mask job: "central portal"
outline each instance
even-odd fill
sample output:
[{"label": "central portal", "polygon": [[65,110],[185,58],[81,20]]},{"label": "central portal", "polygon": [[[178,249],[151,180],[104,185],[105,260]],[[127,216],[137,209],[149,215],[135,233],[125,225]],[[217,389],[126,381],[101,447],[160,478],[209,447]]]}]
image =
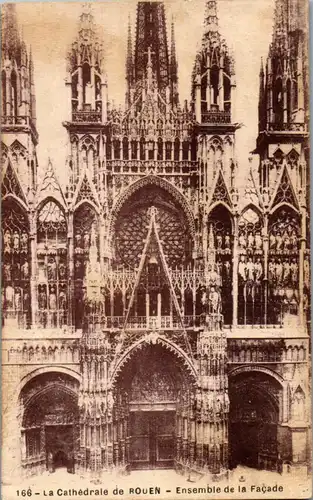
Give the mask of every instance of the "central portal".
[{"label": "central portal", "polygon": [[172,468],[174,464],[175,446],[175,411],[169,411],[161,412],[159,411],[144,411],[131,413],[130,424],[130,464],[132,469],[161,469]]},{"label": "central portal", "polygon": [[176,468],[178,462],[186,458],[191,446],[188,441],[189,432],[187,419],[193,410],[193,387],[180,359],[167,349],[160,342],[150,343],[143,342],[132,354],[122,370],[116,385],[113,433],[113,443],[114,461],[116,465],[125,466],[131,470],[143,469],[147,470]]}]

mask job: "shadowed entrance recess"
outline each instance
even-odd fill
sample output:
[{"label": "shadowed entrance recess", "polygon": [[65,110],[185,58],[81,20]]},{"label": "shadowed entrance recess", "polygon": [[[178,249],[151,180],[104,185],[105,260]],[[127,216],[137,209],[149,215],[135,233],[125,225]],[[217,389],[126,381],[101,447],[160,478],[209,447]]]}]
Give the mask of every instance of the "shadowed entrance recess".
[{"label": "shadowed entrance recess", "polygon": [[177,443],[181,438],[181,420],[180,416],[181,394],[188,392],[188,384],[186,377],[174,356],[161,346],[157,345],[145,345],[141,350],[136,352],[125,367],[118,381],[117,388],[117,400],[124,404],[124,408],[120,407],[116,410],[121,413],[129,416],[123,426],[127,429],[126,444],[126,455],[131,469],[143,469],[170,468],[174,467],[177,451]]}]

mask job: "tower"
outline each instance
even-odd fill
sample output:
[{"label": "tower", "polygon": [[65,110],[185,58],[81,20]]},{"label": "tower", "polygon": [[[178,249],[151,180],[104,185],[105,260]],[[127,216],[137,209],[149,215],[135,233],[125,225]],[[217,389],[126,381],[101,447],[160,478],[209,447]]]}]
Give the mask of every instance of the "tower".
[{"label": "tower", "polygon": [[14,175],[18,175],[18,181],[22,184],[26,197],[30,191],[34,192],[37,179],[37,165],[36,148],[38,141],[38,135],[36,127],[36,106],[34,80],[34,71],[31,50],[27,50],[26,45],[20,34],[17,19],[16,8],[15,4],[6,4],[2,10],[2,71],[1,75],[2,87],[2,158],[6,166],[6,159],[11,163],[9,177],[13,165]]},{"label": "tower", "polygon": [[107,120],[107,83],[104,71],[103,50],[102,42],[98,35],[90,5],[85,4],[79,22],[77,35],[67,55],[67,73],[66,86],[68,93],[68,120],[63,123],[68,132],[69,148],[69,163],[72,193],[74,192],[74,188],[83,172],[87,170],[91,179],[96,183],[98,182],[99,169],[104,156],[103,147],[104,143],[102,133],[104,125]]},{"label": "tower", "polygon": [[[219,30],[217,0],[209,0],[205,3],[204,26],[201,47],[196,56],[192,77],[192,85],[191,104],[195,121],[195,131],[197,138],[197,159],[199,163],[199,190],[201,217],[201,237],[202,255],[205,262],[208,245],[208,237],[209,227],[213,224],[215,243],[217,250],[217,265],[227,261],[227,275],[223,281],[223,295],[224,305],[231,303],[235,300],[232,294],[230,279],[232,268],[231,248],[232,244],[230,236],[231,232],[230,214],[237,202],[237,195],[235,183],[236,165],[234,149],[235,132],[239,125],[234,123],[235,111],[235,94],[236,86],[234,64],[234,59]],[[220,243],[222,234],[227,234],[228,251],[222,256]],[[228,311],[227,322],[232,321],[233,310],[229,306],[222,308]]]},{"label": "tower", "polygon": [[[291,264],[299,266],[299,299],[299,316],[303,318],[305,296],[309,293],[304,283],[303,271],[308,255],[308,179],[308,117],[305,110],[308,109],[307,53],[308,47],[308,36],[306,22],[307,16],[305,12],[306,4],[297,0],[276,0],[274,26],[272,40],[264,69],[262,61],[260,73],[259,108],[259,131],[256,152],[260,155],[259,172],[259,181],[265,208],[273,215],[269,217],[269,238],[270,266],[280,255],[279,243],[282,237],[298,238],[301,243],[294,246],[295,251]],[[269,283],[269,295],[271,288],[271,283]]]}]

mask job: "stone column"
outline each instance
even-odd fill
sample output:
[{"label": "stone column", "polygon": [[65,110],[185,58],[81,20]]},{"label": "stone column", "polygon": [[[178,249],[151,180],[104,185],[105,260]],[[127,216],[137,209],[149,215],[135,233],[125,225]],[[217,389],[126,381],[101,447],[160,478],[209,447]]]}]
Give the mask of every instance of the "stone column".
[{"label": "stone column", "polygon": [[236,327],[238,323],[238,257],[239,259],[238,250],[238,214],[236,214],[234,218],[234,228],[233,251],[233,327]]},{"label": "stone column", "polygon": [[75,326],[74,310],[75,312],[75,291],[74,268],[74,220],[73,222],[74,217],[73,213],[69,211],[68,220],[68,326]]},{"label": "stone column", "polygon": [[37,212],[33,211],[30,215],[30,240],[31,262],[31,281],[30,285],[31,293],[31,322],[33,327],[36,327],[38,319],[38,311],[37,288]]}]

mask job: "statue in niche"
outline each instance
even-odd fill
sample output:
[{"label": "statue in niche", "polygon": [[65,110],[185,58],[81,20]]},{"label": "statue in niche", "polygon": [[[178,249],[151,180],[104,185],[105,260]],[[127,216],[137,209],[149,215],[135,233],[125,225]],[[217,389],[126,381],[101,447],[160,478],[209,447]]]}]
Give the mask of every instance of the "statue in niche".
[{"label": "statue in niche", "polygon": [[211,288],[209,294],[209,301],[211,312],[214,314],[220,314],[221,310],[221,299],[220,294],[213,285]]},{"label": "statue in niche", "polygon": [[55,311],[57,308],[57,301],[56,297],[55,288],[53,285],[50,289],[49,298],[49,309],[53,311]]},{"label": "statue in niche", "polygon": [[250,231],[247,238],[247,246],[248,250],[252,251],[254,247],[255,239],[253,233]]},{"label": "statue in niche", "polygon": [[230,260],[228,260],[224,262],[224,266],[223,266],[225,270],[225,275],[227,279],[227,281],[230,279],[231,265],[229,261]]},{"label": "statue in niche", "polygon": [[24,231],[21,236],[21,252],[26,253],[27,253],[28,249],[28,236],[26,232]]},{"label": "statue in niche", "polygon": [[[296,285],[298,281],[299,273],[299,267],[296,258],[293,258],[290,267],[291,281],[293,285]],[[309,265],[308,261],[305,260],[304,265],[304,282],[306,286],[309,286],[310,280],[310,269],[308,269],[308,276],[306,277],[306,271],[305,267],[307,262]],[[307,278],[308,281],[306,281],[306,278]]]},{"label": "statue in niche", "polygon": [[292,402],[292,419],[296,421],[300,421],[305,420],[305,397],[303,391],[299,388],[298,388],[295,393]]},{"label": "statue in niche", "polygon": [[12,277],[11,272],[11,265],[9,263],[5,263],[3,266],[3,274],[5,281],[11,281]]},{"label": "statue in niche", "polygon": [[273,282],[275,278],[275,263],[273,259],[271,259],[269,260],[268,269],[268,277],[270,282]]},{"label": "statue in niche", "polygon": [[13,238],[13,251],[16,253],[18,253],[20,249],[20,237],[18,231],[14,231]]},{"label": "statue in niche", "polygon": [[22,264],[21,269],[21,273],[22,279],[26,280],[27,279],[29,278],[29,264],[27,260]]},{"label": "statue in niche", "polygon": [[257,260],[254,266],[255,274],[255,279],[258,283],[260,281],[263,275],[263,267],[261,262],[261,258],[257,258]]},{"label": "statue in niche", "polygon": [[85,232],[84,235],[83,239],[84,251],[89,251],[90,241],[90,236],[88,232]]},{"label": "statue in niche", "polygon": [[62,289],[60,289],[59,298],[59,308],[62,310],[66,310],[67,306],[67,299],[65,291]]},{"label": "statue in niche", "polygon": [[11,234],[9,230],[7,229],[4,234],[4,239],[3,237],[4,245],[4,253],[11,253]]},{"label": "statue in niche", "polygon": [[254,276],[255,266],[253,262],[252,257],[249,257],[246,266],[246,272],[247,280],[252,281],[254,281]]},{"label": "statue in niche", "polygon": [[75,236],[75,251],[76,253],[80,253],[82,246],[82,238],[80,233],[76,233]]},{"label": "statue in niche", "polygon": [[14,293],[14,302],[15,310],[18,311],[22,310],[21,292],[21,289],[18,287],[16,287]]},{"label": "statue in niche", "polygon": [[288,285],[290,279],[291,267],[288,259],[285,259],[283,263],[283,281],[284,285]]},{"label": "statue in niche", "polygon": [[47,298],[46,291],[44,286],[40,286],[42,287],[39,287],[38,300],[39,305],[39,309],[46,309],[47,307]]},{"label": "statue in niche", "polygon": [[282,235],[283,245],[283,250],[286,254],[287,253],[290,251],[291,247],[290,236],[287,230],[287,228]]},{"label": "statue in niche", "polygon": [[297,253],[298,251],[298,238],[295,230],[292,230],[291,232],[290,241],[291,249],[293,253]]},{"label": "statue in niche", "polygon": [[223,245],[223,239],[221,234],[219,232],[216,236],[216,247],[217,251],[220,251],[222,249]]},{"label": "statue in niche", "polygon": [[260,254],[261,253],[262,253],[263,246],[263,242],[262,238],[261,233],[260,231],[257,231],[255,235],[255,252]]},{"label": "statue in niche", "polygon": [[8,285],[5,290],[5,294],[6,306],[7,309],[13,309],[14,291],[13,287],[10,285]]},{"label": "statue in niche", "polygon": [[66,267],[64,263],[62,262],[61,262],[58,267],[59,277],[60,280],[64,280],[66,277]]},{"label": "statue in niche", "polygon": [[280,231],[278,231],[276,237],[276,252],[279,254],[281,254],[283,249],[283,239],[281,234]]},{"label": "statue in niche", "polygon": [[238,271],[239,275],[243,281],[246,281],[247,277],[246,268],[246,263],[245,256],[241,254],[240,259],[238,266]]},{"label": "statue in niche", "polygon": [[245,250],[246,248],[246,240],[244,232],[240,232],[238,242],[239,240],[239,246],[241,251]]},{"label": "statue in niche", "polygon": [[230,254],[231,252],[231,238],[229,232],[227,232],[225,236],[224,246],[225,248],[225,253],[226,253]]},{"label": "statue in niche", "polygon": [[48,280],[54,281],[55,279],[56,281],[57,267],[57,266],[54,258],[52,257],[50,257],[48,262],[47,269]]},{"label": "statue in niche", "polygon": [[276,248],[276,238],[274,234],[272,233],[270,233],[269,239],[269,243],[270,251],[275,252]]},{"label": "statue in niche", "polygon": [[[309,258],[306,254],[304,262],[304,283],[307,288],[310,288],[310,263]],[[296,263],[296,258],[294,258],[293,261],[294,267],[293,267],[296,272],[295,271],[294,277],[296,274],[297,278],[294,282],[296,282],[298,278],[298,267]]]},{"label": "statue in niche", "polygon": [[283,266],[281,260],[282,259],[277,259],[277,261],[275,265],[275,273],[276,281],[279,286],[282,284],[283,270]]}]

